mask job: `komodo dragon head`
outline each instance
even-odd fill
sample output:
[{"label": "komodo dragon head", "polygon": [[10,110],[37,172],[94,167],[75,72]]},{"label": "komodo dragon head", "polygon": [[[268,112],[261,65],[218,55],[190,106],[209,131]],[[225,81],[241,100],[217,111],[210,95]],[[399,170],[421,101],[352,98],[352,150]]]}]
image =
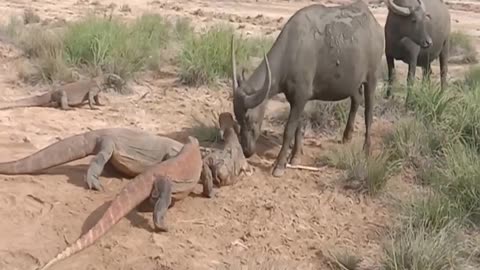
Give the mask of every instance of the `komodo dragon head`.
[{"label": "komodo dragon head", "polygon": [[239,131],[240,131],[238,123],[235,121],[231,113],[227,112],[224,112],[219,115],[219,119],[220,137],[223,141],[224,139],[224,134],[229,128],[233,128],[233,129],[238,137],[239,133]]}]

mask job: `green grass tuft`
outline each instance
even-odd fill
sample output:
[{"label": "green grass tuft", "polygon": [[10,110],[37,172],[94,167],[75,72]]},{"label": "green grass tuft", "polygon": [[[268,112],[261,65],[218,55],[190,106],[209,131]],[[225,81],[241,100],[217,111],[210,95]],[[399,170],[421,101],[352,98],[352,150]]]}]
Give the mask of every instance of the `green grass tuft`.
[{"label": "green grass tuft", "polygon": [[385,256],[382,265],[384,270],[418,270],[423,269],[434,270],[457,269],[461,263],[461,256],[463,251],[462,244],[458,237],[459,229],[457,223],[450,223],[437,232],[432,232],[428,229],[423,227],[414,227],[410,224],[401,230],[394,233],[391,240],[384,245]]},{"label": "green grass tuft", "polygon": [[[183,48],[179,56],[180,74],[180,78],[183,83],[190,85],[210,85],[217,82],[222,79],[230,78],[232,70],[231,63],[231,38],[234,33],[234,28],[220,24],[209,29],[206,33],[200,34],[194,34],[186,38]],[[237,65],[248,65],[249,57],[258,55],[261,50],[262,54],[264,49],[260,49],[264,44],[255,39],[245,39],[237,37],[235,40],[236,56]]]}]

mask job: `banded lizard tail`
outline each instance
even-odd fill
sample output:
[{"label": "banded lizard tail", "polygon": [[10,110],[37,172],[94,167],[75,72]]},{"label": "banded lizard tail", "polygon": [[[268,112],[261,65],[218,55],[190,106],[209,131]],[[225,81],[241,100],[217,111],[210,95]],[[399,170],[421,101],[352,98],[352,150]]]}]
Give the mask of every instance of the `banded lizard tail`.
[{"label": "banded lizard tail", "polygon": [[141,173],[148,167],[160,161],[173,157],[178,154],[183,144],[168,137],[154,135],[143,131],[125,128],[110,128],[108,129],[99,129],[72,136],[50,145],[25,158],[14,161],[0,163],[0,174],[15,175],[33,173],[56,166],[91,155],[96,155],[91,161],[85,179],[89,188],[99,190],[104,189],[100,183],[99,177],[108,161],[110,164],[123,174],[129,177],[133,177]]},{"label": "banded lizard tail", "polygon": [[162,230],[166,230],[164,219],[168,208],[172,202],[182,199],[188,195],[198,183],[202,167],[202,162],[198,139],[192,137],[188,137],[189,142],[184,145],[179,154],[175,157],[156,164],[150,167],[127,184],[111,203],[109,207],[101,219],[87,232],[60,253],[54,258],[45,264],[40,270],[45,270],[55,263],[68,257],[90,246],[110,229],[139,204],[148,199],[154,204],[153,220],[156,228]]}]

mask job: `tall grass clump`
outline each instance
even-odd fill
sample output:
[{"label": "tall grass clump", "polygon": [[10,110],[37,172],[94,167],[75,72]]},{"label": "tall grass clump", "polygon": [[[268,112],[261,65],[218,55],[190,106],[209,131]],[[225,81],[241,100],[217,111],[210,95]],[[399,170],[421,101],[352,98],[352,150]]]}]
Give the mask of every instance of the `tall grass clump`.
[{"label": "tall grass clump", "polygon": [[398,164],[390,161],[389,157],[390,153],[387,151],[383,151],[377,154],[372,154],[366,157],[361,144],[353,141],[351,144],[345,145],[341,145],[335,149],[327,152],[325,155],[320,158],[320,162],[339,169],[345,170],[346,176],[346,186],[357,189],[361,189],[366,191],[371,195],[377,195],[383,188],[385,186],[389,176],[394,172]]},{"label": "tall grass clump", "polygon": [[468,71],[465,75],[465,84],[471,88],[480,88],[480,65],[474,65],[476,66],[471,66]]},{"label": "tall grass clump", "polygon": [[109,19],[93,16],[89,16],[84,20],[74,23],[68,27],[64,37],[66,59],[69,63],[78,66],[84,66],[98,70],[117,74],[123,78],[128,78],[135,72],[139,71],[145,67],[147,62],[151,59],[159,56],[160,49],[165,47],[169,38],[169,28],[168,24],[161,16],[153,14],[144,14],[135,21],[132,25],[128,25],[116,19]]},{"label": "tall grass clump", "polygon": [[449,62],[452,63],[469,64],[477,62],[477,54],[475,46],[475,42],[471,36],[459,30],[450,32],[449,41]]},{"label": "tall grass clump", "polygon": [[408,224],[403,228],[393,233],[392,238],[384,244],[384,256],[382,264],[384,270],[415,270],[425,269],[434,270],[457,269],[462,265],[464,252],[463,243],[458,236],[459,230],[457,223],[450,223],[437,232],[433,232],[429,229],[424,227],[414,227]]},{"label": "tall grass clump", "polygon": [[433,169],[431,182],[433,187],[448,198],[450,201],[458,207],[458,211],[464,212],[468,220],[476,224],[480,223],[480,180],[480,159],[477,150],[467,145],[460,143],[452,143],[446,147],[444,156]]},{"label": "tall grass clump", "polygon": [[458,95],[457,95],[451,91],[443,91],[438,84],[434,84],[427,82],[416,83],[411,91],[411,95],[408,106],[411,110],[417,114],[416,117],[429,123],[437,123],[442,121],[450,107],[453,106],[458,99]]},{"label": "tall grass clump", "polygon": [[388,133],[384,138],[384,143],[387,149],[389,149],[391,153],[390,158],[391,161],[397,161],[401,163],[405,166],[421,167],[426,159],[434,157],[442,150],[442,146],[448,140],[444,131],[431,125],[428,125],[414,117],[407,117],[399,120],[392,132]]},{"label": "tall grass clump", "polygon": [[[202,34],[194,34],[187,38],[179,55],[180,73],[180,78],[183,83],[190,85],[208,85],[216,82],[221,79],[226,79],[231,77],[231,40],[234,30],[232,27],[221,24],[212,27]],[[254,40],[245,39],[237,36],[235,40],[236,57],[237,65],[246,65],[250,56],[257,56],[260,51],[263,53],[263,49],[258,49],[262,44],[256,44]]]}]

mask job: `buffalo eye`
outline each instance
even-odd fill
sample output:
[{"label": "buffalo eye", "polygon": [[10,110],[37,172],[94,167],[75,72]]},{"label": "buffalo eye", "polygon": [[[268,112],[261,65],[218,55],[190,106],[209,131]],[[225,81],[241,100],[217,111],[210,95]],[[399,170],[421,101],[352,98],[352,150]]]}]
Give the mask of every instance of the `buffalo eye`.
[{"label": "buffalo eye", "polygon": [[426,14],[426,18],[429,20],[431,20],[431,15],[430,14]]}]

